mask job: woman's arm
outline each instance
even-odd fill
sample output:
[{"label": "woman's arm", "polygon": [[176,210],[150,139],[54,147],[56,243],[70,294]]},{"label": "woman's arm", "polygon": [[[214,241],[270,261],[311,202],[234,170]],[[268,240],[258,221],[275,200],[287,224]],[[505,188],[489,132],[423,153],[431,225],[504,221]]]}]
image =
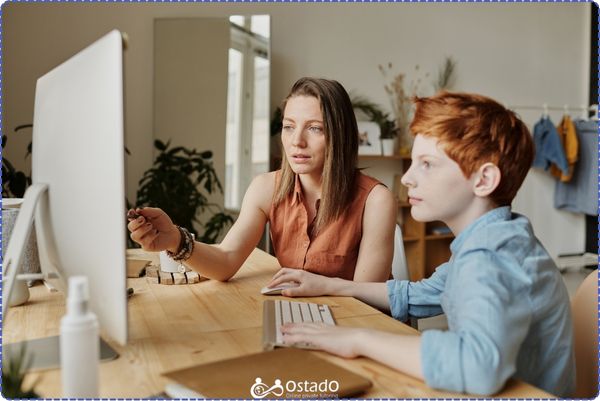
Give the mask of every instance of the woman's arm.
[{"label": "woman's arm", "polygon": [[303,270],[287,268],[282,268],[273,276],[272,281],[268,283],[267,287],[275,287],[285,283],[295,282],[298,286],[286,289],[282,291],[282,295],[290,297],[305,297],[329,295],[334,296],[347,296],[354,297],[372,306],[385,311],[390,311],[390,304],[388,296],[386,283],[356,282],[339,278],[332,278],[308,272]]},{"label": "woman's arm", "polygon": [[363,216],[363,231],[353,280],[357,282],[381,282],[389,279],[390,275],[394,249],[394,238],[397,215],[397,203],[392,193],[382,185],[377,185],[371,191],[367,199]]},{"label": "woman's arm", "polygon": [[[269,173],[258,176],[253,180],[245,194],[239,216],[221,243],[216,245],[210,245],[199,242],[195,242],[193,253],[185,264],[206,277],[222,281],[230,279],[238,270],[257,244],[263,232],[270,208],[275,184],[275,173]],[[137,211],[143,216],[142,220],[138,219],[129,223],[128,228],[132,231],[131,238],[142,245],[145,250],[154,251],[168,250],[175,253],[179,245],[180,237],[179,233],[167,215],[159,209],[145,208]]]},{"label": "woman's arm", "polygon": [[222,281],[228,280],[236,273],[258,243],[263,232],[267,221],[275,185],[275,173],[269,173],[258,176],[253,180],[245,194],[239,216],[221,243],[216,245],[208,245],[197,242],[194,252],[186,264],[204,276]]}]

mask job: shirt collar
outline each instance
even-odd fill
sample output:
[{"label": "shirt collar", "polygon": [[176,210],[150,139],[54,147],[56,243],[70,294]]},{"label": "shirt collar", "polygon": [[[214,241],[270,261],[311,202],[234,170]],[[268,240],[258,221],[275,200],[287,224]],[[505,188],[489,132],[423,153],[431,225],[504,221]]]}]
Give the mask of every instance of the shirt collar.
[{"label": "shirt collar", "polygon": [[[302,203],[303,201],[303,195],[301,183],[298,174],[296,174],[295,177],[294,191],[292,201],[291,205],[295,205],[297,203]],[[318,212],[320,205],[321,200],[320,198],[315,201],[315,205],[317,212]]]},{"label": "shirt collar", "polygon": [[541,124],[545,127],[546,127],[549,125],[553,126],[554,125],[551,119],[550,120],[550,116],[542,116],[539,122]]},{"label": "shirt collar", "polygon": [[494,209],[481,216],[473,222],[456,237],[452,242],[450,246],[451,252],[455,253],[472,233],[479,228],[496,221],[505,221],[510,219],[511,213],[511,206],[503,206]]},{"label": "shirt collar", "polygon": [[561,126],[566,126],[571,125],[573,124],[569,115],[565,114],[562,119],[560,123]]},{"label": "shirt collar", "polygon": [[299,177],[299,175],[295,173],[294,195],[293,193],[292,205],[294,205],[298,202],[302,202],[302,189]]}]

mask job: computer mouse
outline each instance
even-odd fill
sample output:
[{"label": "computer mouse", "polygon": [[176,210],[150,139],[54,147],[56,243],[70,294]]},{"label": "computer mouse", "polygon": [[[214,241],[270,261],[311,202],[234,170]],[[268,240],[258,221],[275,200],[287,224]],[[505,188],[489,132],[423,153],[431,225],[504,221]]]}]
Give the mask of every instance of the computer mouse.
[{"label": "computer mouse", "polygon": [[281,295],[283,289],[284,290],[290,288],[296,287],[300,284],[293,282],[289,282],[291,283],[285,283],[275,287],[270,288],[268,287],[263,287],[261,290],[261,294],[264,295]]}]

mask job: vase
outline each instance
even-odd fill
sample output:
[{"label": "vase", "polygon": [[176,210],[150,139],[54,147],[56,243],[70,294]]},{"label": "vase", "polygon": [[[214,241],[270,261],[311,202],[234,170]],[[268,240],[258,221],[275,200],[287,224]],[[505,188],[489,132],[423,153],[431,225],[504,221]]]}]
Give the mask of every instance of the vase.
[{"label": "vase", "polygon": [[381,140],[382,154],[384,156],[390,156],[394,155],[395,151],[395,140],[392,138],[382,138]]},{"label": "vase", "polygon": [[160,266],[160,270],[164,272],[175,273],[182,273],[186,272],[186,267],[181,263],[176,261],[169,257],[166,251],[161,251],[159,254]]},{"label": "vase", "polygon": [[411,151],[413,142],[413,138],[409,131],[408,127],[396,127],[395,131],[397,135],[397,146],[398,148],[396,153],[405,156],[410,156]]}]

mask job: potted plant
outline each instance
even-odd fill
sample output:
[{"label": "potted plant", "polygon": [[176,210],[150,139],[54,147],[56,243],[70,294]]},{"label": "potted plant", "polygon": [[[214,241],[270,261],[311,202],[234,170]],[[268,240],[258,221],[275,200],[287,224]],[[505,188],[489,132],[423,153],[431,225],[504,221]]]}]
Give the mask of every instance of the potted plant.
[{"label": "potted plant", "polygon": [[[409,155],[412,147],[412,137],[409,132],[409,125],[412,118],[413,109],[412,98],[417,95],[422,96],[422,76],[429,78],[429,73],[423,73],[419,65],[415,65],[412,78],[409,82],[405,73],[395,73],[392,62],[388,62],[387,64],[378,66],[380,72],[385,81],[384,88],[389,100],[394,122],[394,129],[398,138],[399,153],[403,155]],[[438,73],[437,79],[433,83],[433,88],[436,93],[441,90],[450,89],[453,85],[455,80],[456,62],[450,57],[445,57],[444,62]]]},{"label": "potted plant", "polygon": [[[11,162],[3,155],[2,162],[2,198],[22,198],[28,186],[31,185],[31,177],[26,175],[24,172],[16,170]],[[24,129],[33,127],[33,124],[26,124],[15,127],[14,132],[17,132]],[[2,135],[2,150],[6,149],[7,139],[7,135]],[[31,153],[32,145],[30,141],[25,158],[27,158]]]},{"label": "potted plant", "polygon": [[20,348],[18,353],[8,355],[2,367],[2,395],[7,399],[41,398],[34,390],[37,381],[27,389],[24,388],[23,384],[27,371],[31,366],[33,359],[32,355],[27,354],[25,345],[20,347]]},{"label": "potted plant", "polygon": [[[198,151],[181,146],[170,148],[170,141],[165,144],[159,140],[155,140],[154,145],[159,152],[151,168],[145,172],[139,183],[139,188],[137,192],[137,204],[162,208],[169,215],[175,224],[185,227],[195,234],[198,240],[207,243],[215,243],[220,234],[225,227],[233,223],[233,218],[224,212],[219,205],[209,202],[207,197],[202,190],[208,194],[212,194],[216,190],[223,194],[223,189],[214,169],[211,151]],[[212,214],[205,224],[197,218],[207,212]],[[194,222],[204,227],[204,232],[200,236],[194,226]]]},{"label": "potted plant", "polygon": [[[419,92],[420,78],[411,80],[408,88],[405,88],[405,81],[406,75],[403,73],[394,73],[392,63],[390,62],[385,65],[378,65],[381,74],[388,82],[384,84],[384,89],[390,102],[390,106],[394,117],[394,127],[397,133],[399,140],[399,153],[404,155],[409,154],[412,146],[412,139],[408,131],[408,126],[410,121],[412,110],[412,105],[411,98]],[[419,66],[415,65],[415,73],[419,74]]]},{"label": "potted plant", "polygon": [[443,90],[451,89],[453,86],[455,81],[456,61],[452,57],[448,56],[444,59],[443,66],[439,69],[437,79],[433,84],[436,93]]},{"label": "potted plant", "polygon": [[281,168],[282,155],[281,134],[282,128],[283,112],[281,108],[277,107],[274,112],[270,124],[270,171],[275,170]]},{"label": "potted plant", "polygon": [[397,133],[394,121],[390,118],[389,114],[384,112],[379,105],[362,96],[353,96],[351,101],[352,101],[353,108],[359,110],[367,116],[369,120],[374,122],[380,127],[380,137],[382,149],[382,154],[388,156],[394,154],[395,146],[395,140]]}]

